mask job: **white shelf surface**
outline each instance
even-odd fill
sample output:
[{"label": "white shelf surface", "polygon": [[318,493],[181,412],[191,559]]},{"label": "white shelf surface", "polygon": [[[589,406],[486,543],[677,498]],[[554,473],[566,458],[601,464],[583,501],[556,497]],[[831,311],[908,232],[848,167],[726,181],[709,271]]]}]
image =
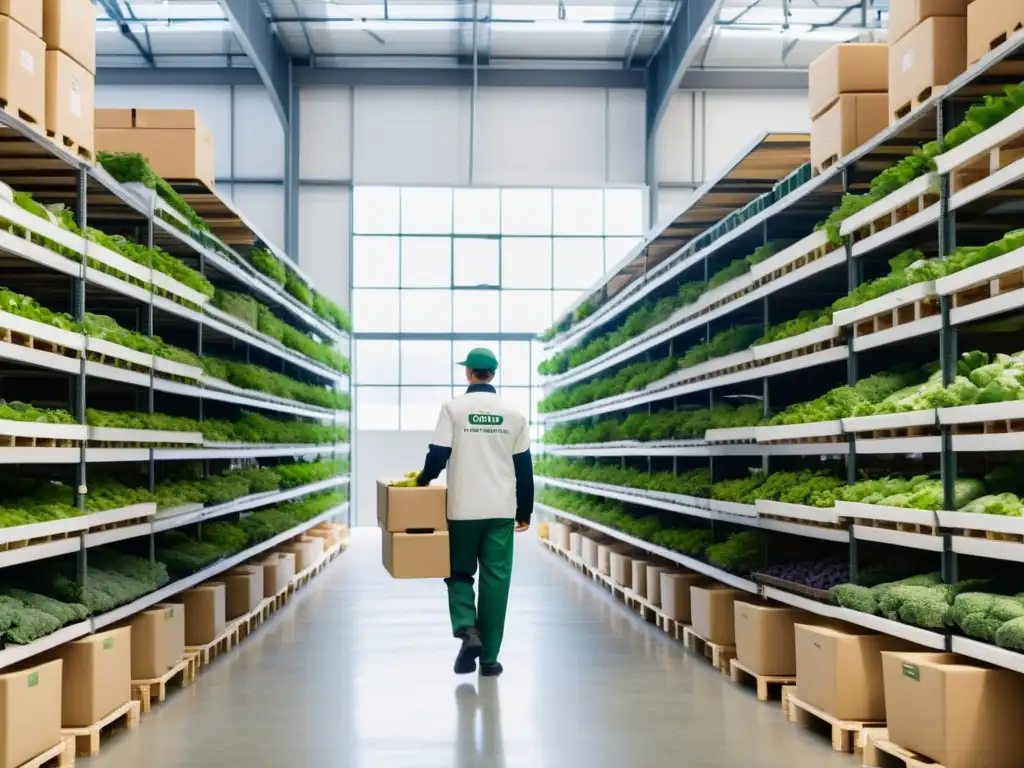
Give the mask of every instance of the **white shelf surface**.
[{"label": "white shelf surface", "polygon": [[1008,669],[1020,673],[1024,673],[1024,654],[965,637],[953,636],[951,640],[951,651],[995,666]]}]

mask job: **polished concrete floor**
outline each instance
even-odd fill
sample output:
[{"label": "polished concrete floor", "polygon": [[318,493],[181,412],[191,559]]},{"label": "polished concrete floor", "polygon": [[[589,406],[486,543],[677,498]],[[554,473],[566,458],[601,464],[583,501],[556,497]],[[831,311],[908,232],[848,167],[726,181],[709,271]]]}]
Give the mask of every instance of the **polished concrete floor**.
[{"label": "polished concrete floor", "polygon": [[104,742],[100,756],[84,762],[89,768],[197,766],[388,768],[652,768],[670,765],[685,768],[827,768],[860,765],[852,757],[835,754],[824,739],[784,721],[778,705],[761,703],[624,608],[538,545],[532,533],[519,537],[503,662],[507,672],[499,679],[454,676],[451,665],[456,645],[448,632],[443,582],[393,582],[379,564],[379,533],[362,528],[354,533],[350,550],[310,584],[288,608],[239,647],[204,671],[194,686],[177,691],[142,719],[141,727]]}]

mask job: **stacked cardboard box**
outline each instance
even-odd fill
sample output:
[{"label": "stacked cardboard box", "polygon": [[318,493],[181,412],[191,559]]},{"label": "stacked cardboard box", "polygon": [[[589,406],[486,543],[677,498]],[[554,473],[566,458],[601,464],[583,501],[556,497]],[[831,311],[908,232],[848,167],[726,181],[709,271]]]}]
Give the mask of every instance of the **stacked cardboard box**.
[{"label": "stacked cardboard box", "polygon": [[95,148],[94,100],[96,61],[96,39],[95,8],[90,0],[42,0],[43,36],[46,48],[45,76],[46,128],[55,141],[83,156],[92,158]]},{"label": "stacked cardboard box", "polygon": [[967,8],[969,0],[898,0],[890,4],[889,19],[889,76],[890,88],[889,109],[891,122],[896,122],[940,91],[966,69]]},{"label": "stacked cardboard box", "polygon": [[332,549],[340,544],[348,535],[348,527],[345,525],[326,521],[319,524],[315,527],[309,530],[307,535],[322,538],[324,541],[324,551]]},{"label": "stacked cardboard box", "polygon": [[62,661],[61,725],[65,728],[85,727],[94,724],[131,700],[131,672],[132,668],[131,629],[127,626],[94,634],[82,639],[62,645],[45,655],[43,659],[58,659]]},{"label": "stacked cardboard box", "polygon": [[151,680],[160,677],[184,658],[185,632],[185,607],[180,604],[161,604],[138,614],[123,624],[131,629],[131,680]]},{"label": "stacked cardboard box", "polygon": [[36,125],[41,132],[46,124],[46,43],[42,40],[43,28],[43,7],[39,0],[0,0],[0,97],[6,104],[6,111]]},{"label": "stacked cardboard box", "polygon": [[883,44],[838,44],[811,63],[809,70],[809,110],[812,121],[811,132],[811,162],[815,173],[821,173],[885,128],[888,122],[888,48]]},{"label": "stacked cardboard box", "polygon": [[200,181],[212,191],[215,177],[214,144],[212,135],[194,110],[113,109],[101,109],[96,112],[96,143],[100,151],[139,153],[146,157],[154,172],[166,180],[175,181]]},{"label": "stacked cardboard box", "polygon": [[378,523],[382,530],[382,560],[385,567],[394,578],[447,578],[450,574],[449,535],[447,525],[447,492],[444,486],[406,487],[392,487],[388,481],[378,481]]},{"label": "stacked cardboard box", "polygon": [[62,709],[62,663],[60,659],[42,663],[36,663],[16,671],[6,671],[0,675],[0,768],[13,768],[23,765],[61,742]]},{"label": "stacked cardboard box", "polygon": [[882,657],[885,708],[889,741],[926,757],[947,768],[999,768],[1024,765],[1024,735],[1019,727],[1024,717],[1024,676],[1006,669],[993,669],[948,653],[883,652]]},{"label": "stacked cardboard box", "polygon": [[294,553],[296,560],[296,572],[300,573],[316,565],[324,555],[324,540],[314,536],[296,536],[296,538],[281,547],[281,551]]},{"label": "stacked cardboard box", "polygon": [[226,585],[222,582],[211,582],[185,591],[179,595],[185,609],[185,641],[187,646],[201,646],[212,642],[226,629]]},{"label": "stacked cardboard box", "polygon": [[989,52],[1003,43],[1024,25],[1024,0],[971,0],[967,8],[967,67],[973,66]]}]

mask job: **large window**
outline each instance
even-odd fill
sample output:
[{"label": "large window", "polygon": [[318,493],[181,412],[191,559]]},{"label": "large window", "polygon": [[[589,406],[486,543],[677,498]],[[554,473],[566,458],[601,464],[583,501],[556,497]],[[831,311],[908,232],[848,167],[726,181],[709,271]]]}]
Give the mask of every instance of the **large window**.
[{"label": "large window", "polygon": [[464,389],[463,372],[454,365],[473,346],[490,346],[502,360],[496,382],[502,395],[518,405],[536,423],[536,405],[542,395],[534,374],[543,352],[532,338],[635,246],[645,231],[645,193],[639,189],[516,189],[355,187],[353,203],[353,310],[357,417],[360,429],[432,429],[440,403]]}]

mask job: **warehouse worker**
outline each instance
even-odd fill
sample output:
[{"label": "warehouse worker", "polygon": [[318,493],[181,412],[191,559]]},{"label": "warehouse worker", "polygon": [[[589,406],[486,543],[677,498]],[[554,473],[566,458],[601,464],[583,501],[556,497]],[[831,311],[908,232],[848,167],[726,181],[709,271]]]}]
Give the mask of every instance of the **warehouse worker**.
[{"label": "warehouse worker", "polygon": [[[498,676],[504,670],[497,660],[503,637],[513,559],[513,532],[528,531],[533,504],[534,487],[528,419],[500,397],[492,385],[499,361],[490,349],[474,348],[462,363],[469,386],[465,393],[442,406],[423,469],[417,481],[422,487],[438,477],[447,465],[448,475],[447,515],[449,522],[451,576],[446,580],[451,621],[455,637],[463,641],[454,666],[456,674],[474,673],[478,657],[483,676]],[[474,576],[479,565],[479,605],[474,594]]]}]

